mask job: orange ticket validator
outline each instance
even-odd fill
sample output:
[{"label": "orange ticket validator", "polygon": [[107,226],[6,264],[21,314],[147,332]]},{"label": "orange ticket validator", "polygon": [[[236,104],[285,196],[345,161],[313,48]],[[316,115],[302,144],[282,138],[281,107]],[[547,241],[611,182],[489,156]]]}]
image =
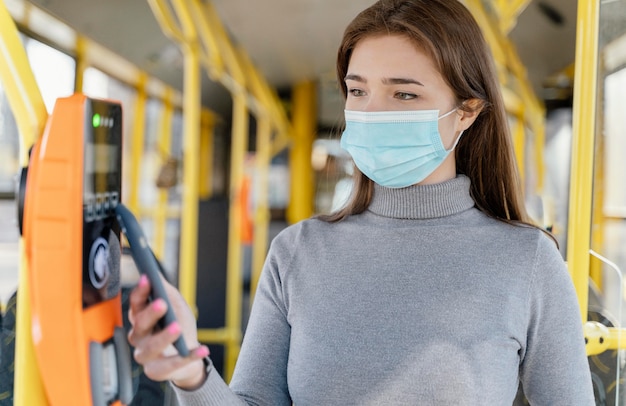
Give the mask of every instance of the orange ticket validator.
[{"label": "orange ticket validator", "polygon": [[91,405],[96,406],[129,404],[133,396],[129,347],[123,327],[120,288],[120,228],[115,217],[115,208],[121,197],[122,129],[122,109],[120,103],[90,98],[81,94],[58,99],[48,121],[42,138],[32,147],[24,193],[22,226],[29,266],[32,314],[32,335],[38,366],[50,405]]}]

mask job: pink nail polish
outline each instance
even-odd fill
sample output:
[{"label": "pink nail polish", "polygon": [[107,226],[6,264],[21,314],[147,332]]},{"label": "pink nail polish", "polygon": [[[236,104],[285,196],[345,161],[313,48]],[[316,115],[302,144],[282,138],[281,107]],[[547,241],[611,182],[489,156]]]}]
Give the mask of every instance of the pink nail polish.
[{"label": "pink nail polish", "polygon": [[161,311],[165,309],[165,304],[162,300],[158,299],[152,303],[152,308],[156,311]]},{"label": "pink nail polish", "polygon": [[142,287],[146,286],[148,283],[148,279],[146,275],[141,275],[139,280],[138,283],[139,286]]},{"label": "pink nail polish", "polygon": [[209,349],[206,347],[202,346],[196,351],[196,355],[200,357],[205,357],[209,355]]},{"label": "pink nail polish", "polygon": [[172,322],[167,328],[167,329],[170,334],[177,334],[181,331],[180,329],[180,325],[176,322]]}]

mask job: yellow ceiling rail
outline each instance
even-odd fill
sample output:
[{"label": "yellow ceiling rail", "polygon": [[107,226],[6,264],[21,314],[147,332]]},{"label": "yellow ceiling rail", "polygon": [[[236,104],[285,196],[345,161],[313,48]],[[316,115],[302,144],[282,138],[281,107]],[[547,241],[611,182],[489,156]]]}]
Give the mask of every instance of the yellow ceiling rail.
[{"label": "yellow ceiling rail", "polygon": [[[485,11],[484,6],[481,0],[464,0],[464,2],[476,20],[481,29],[486,40],[490,47],[495,62],[498,67],[506,67],[506,56],[500,45],[500,35],[499,30],[495,28],[487,12]],[[500,80],[502,84],[507,80],[506,77],[501,77]],[[499,74],[504,73],[499,71]]]},{"label": "yellow ceiling rail", "polygon": [[[244,89],[246,86],[246,79],[236,51],[216,11],[211,2],[206,2],[204,5],[204,11],[208,19],[209,26],[213,35],[216,39],[218,46],[228,70],[233,79]],[[200,1],[198,0],[189,0],[192,1]]]},{"label": "yellow ceiling rail", "polygon": [[87,67],[93,67],[120,81],[133,87],[137,87],[143,74],[149,78],[146,84],[146,92],[152,97],[162,101],[166,90],[172,91],[174,95],[172,101],[177,107],[181,106],[182,97],[180,92],[132,64],[128,61],[99,44],[83,36],[72,28],[31,3],[23,0],[7,2],[9,12],[17,25],[38,38],[42,39],[45,43],[67,54],[76,56],[77,61],[75,91],[79,93],[82,89],[82,71]]},{"label": "yellow ceiling rail", "polygon": [[19,36],[17,28],[11,16],[1,0],[0,1],[0,61],[0,81],[5,90],[11,109],[14,113],[20,137],[20,161],[22,166],[27,166],[29,149],[43,133],[48,114],[25,51]]},{"label": "yellow ceiling rail", "polygon": [[209,75],[213,80],[218,81],[220,76],[224,75],[224,63],[218,42],[211,29],[211,24],[208,19],[208,15],[204,12],[201,1],[189,1],[189,5],[191,8],[191,13],[197,28],[199,36],[199,39],[202,45],[203,59],[206,58],[205,62]]},{"label": "yellow ceiling rail", "polygon": [[[245,51],[234,46],[213,5],[209,2],[204,3],[197,0],[186,0],[187,5],[191,8],[191,17],[196,27],[203,52],[202,61],[211,78],[218,81],[227,88],[232,95],[242,94],[250,111],[256,115],[269,114],[271,122],[281,136],[289,137],[292,132],[291,125],[277,95],[271,90],[268,84],[258,71]],[[256,84],[251,84],[250,80],[255,80]],[[159,9],[165,10],[166,6]],[[167,20],[172,21],[173,17]]]},{"label": "yellow ceiling rail", "polygon": [[191,11],[189,9],[189,3],[185,0],[171,0],[173,6],[177,17],[181,27],[183,36],[186,41],[192,41],[197,39],[197,32],[194,25]]},{"label": "yellow ceiling rail", "polygon": [[531,1],[532,0],[495,0],[494,3],[499,16],[499,25],[502,32],[508,34],[516,25],[518,16],[523,12]]},{"label": "yellow ceiling rail", "polygon": [[[255,97],[260,101],[263,108],[262,114],[267,114],[270,121],[269,124],[277,131],[270,152],[271,157],[275,155],[291,143],[291,136],[293,133],[293,127],[287,116],[287,115],[276,92],[272,90],[249,59],[248,55],[240,48],[239,54],[246,71],[249,87]],[[280,142],[283,148],[276,150],[277,140],[283,140],[286,142]]]},{"label": "yellow ceiling rail", "polygon": [[162,0],[147,0],[149,5],[151,8],[156,19],[165,35],[169,37],[177,43],[181,43],[185,42],[185,37],[176,20],[172,14],[172,12],[167,2]]}]

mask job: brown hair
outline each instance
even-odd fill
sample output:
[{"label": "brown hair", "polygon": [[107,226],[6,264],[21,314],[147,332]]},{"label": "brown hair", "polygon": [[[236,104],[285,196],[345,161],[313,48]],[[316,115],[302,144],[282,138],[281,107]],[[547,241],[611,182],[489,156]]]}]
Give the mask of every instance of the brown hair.
[{"label": "brown hair", "polygon": [[[467,175],[471,181],[471,195],[478,209],[490,216],[509,223],[530,223],[525,209],[504,106],[491,54],[479,28],[469,11],[458,0],[380,0],[357,16],[346,29],[338,52],[337,63],[337,76],[345,99],[347,92],[344,80],[352,52],[359,41],[366,37],[381,35],[402,35],[408,38],[421,50],[428,54],[454,93],[461,110],[481,109],[480,114],[461,138],[455,150],[456,167],[457,173]],[[362,213],[368,206],[373,194],[373,182],[355,168],[353,192],[349,202],[344,208],[330,215],[319,217],[326,221],[339,221],[352,214]],[[473,99],[475,103],[463,103]]]}]

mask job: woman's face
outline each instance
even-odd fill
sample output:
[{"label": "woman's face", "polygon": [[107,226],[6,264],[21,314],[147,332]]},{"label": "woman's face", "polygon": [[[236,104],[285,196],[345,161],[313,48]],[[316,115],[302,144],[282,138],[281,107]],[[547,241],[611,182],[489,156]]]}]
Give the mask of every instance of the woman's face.
[{"label": "woman's face", "polygon": [[[439,110],[439,116],[449,112],[457,107],[453,91],[447,84],[429,57],[405,37],[400,35],[383,35],[367,37],[359,41],[354,49],[349,63],[345,80],[347,91],[345,110],[368,111]],[[475,119],[474,115],[459,110],[439,120],[439,131],[445,148],[450,149],[462,130],[466,129]],[[453,178],[456,174],[454,154],[449,155],[440,167],[420,184],[436,183]]]},{"label": "woman's face", "polygon": [[[454,93],[444,80],[429,57],[405,37],[398,35],[367,37],[358,42],[351,56],[345,80],[347,91],[345,110],[370,111],[439,110],[440,116],[456,108]],[[443,118],[439,122],[439,128],[445,148],[451,147],[458,133],[455,129],[455,124],[461,116],[460,112]]]}]

